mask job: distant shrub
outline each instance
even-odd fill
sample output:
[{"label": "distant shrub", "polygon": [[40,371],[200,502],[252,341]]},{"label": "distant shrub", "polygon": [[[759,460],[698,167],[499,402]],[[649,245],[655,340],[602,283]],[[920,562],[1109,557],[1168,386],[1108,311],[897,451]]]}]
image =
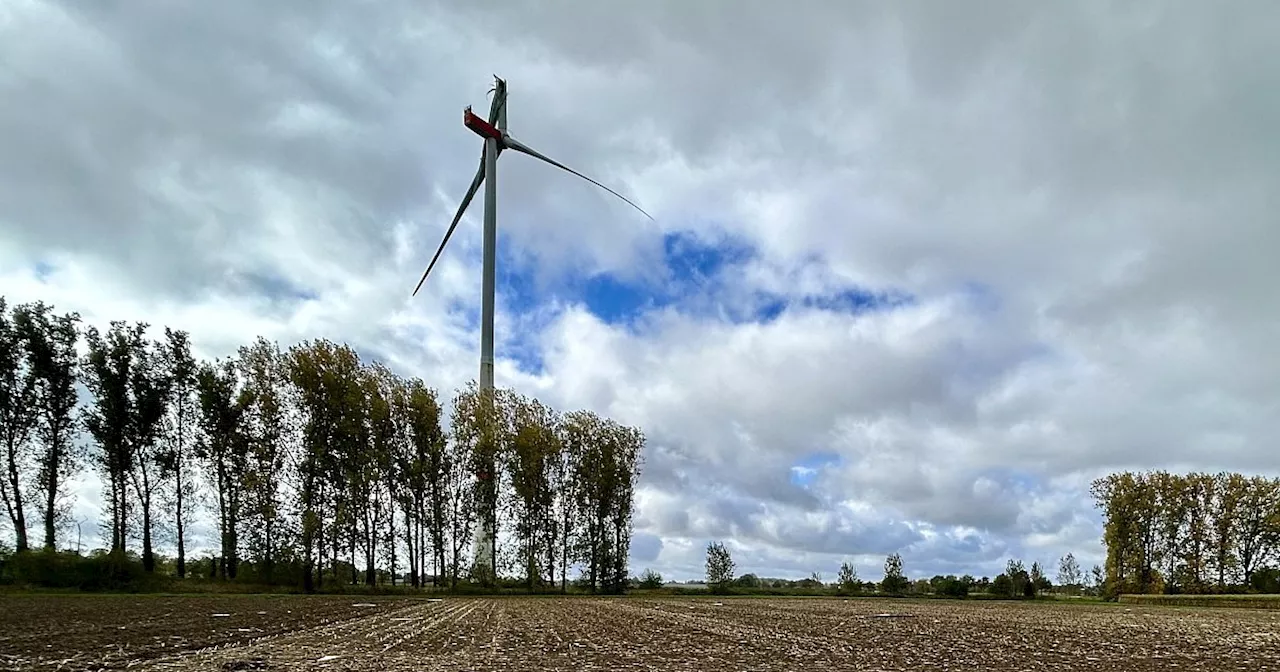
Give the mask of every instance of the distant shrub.
[{"label": "distant shrub", "polygon": [[1120,603],[1167,606],[1216,607],[1231,607],[1265,609],[1280,609],[1280,595],[1274,594],[1182,595],[1153,595],[1123,594],[1118,597]]},{"label": "distant shrub", "polygon": [[1280,568],[1273,568],[1269,567],[1258,570],[1253,574],[1252,578],[1251,587],[1255,590],[1261,593],[1272,594],[1276,594],[1280,593]]},{"label": "distant shrub", "polygon": [[728,549],[721,542],[710,542],[707,548],[706,569],[706,582],[711,592],[724,594],[729,592],[729,588],[733,581],[735,564]]},{"label": "distant shrub", "polygon": [[112,554],[99,549],[86,557],[70,551],[58,552],[40,550],[11,554],[0,559],[0,582],[10,585],[29,587],[91,591],[114,591],[137,592],[162,590],[170,584],[168,576],[145,573],[140,560],[133,554]]},{"label": "distant shrub", "polygon": [[912,584],[903,573],[903,565],[901,557],[898,553],[893,553],[887,557],[884,567],[884,577],[880,584],[880,592],[891,595],[902,595]]},{"label": "distant shrub", "polygon": [[958,598],[964,598],[968,596],[969,592],[969,586],[967,582],[953,577],[947,577],[937,583],[936,590],[938,594],[949,597]]},{"label": "distant shrub", "polygon": [[664,582],[661,574],[647,568],[640,578],[639,583],[640,588],[649,590],[661,588]]},{"label": "distant shrub", "polygon": [[1002,597],[1013,597],[1015,589],[1014,583],[1007,574],[1001,573],[991,583],[989,592],[994,595],[998,595]]}]

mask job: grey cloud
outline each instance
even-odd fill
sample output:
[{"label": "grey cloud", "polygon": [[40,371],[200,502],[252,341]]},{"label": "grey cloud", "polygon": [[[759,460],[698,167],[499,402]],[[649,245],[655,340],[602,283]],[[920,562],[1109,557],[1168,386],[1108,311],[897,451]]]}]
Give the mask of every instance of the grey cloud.
[{"label": "grey cloud", "polygon": [[632,560],[637,560],[641,562],[651,562],[657,558],[663,549],[662,537],[651,534],[641,532],[633,535],[631,542],[631,550],[630,555]]},{"label": "grey cloud", "polygon": [[[444,396],[476,372],[477,220],[468,217],[425,295],[406,298],[473,171],[479,145],[458,122],[462,105],[482,105],[491,72],[510,79],[513,134],[636,197],[659,219],[651,224],[572,178],[516,156],[501,165],[501,235],[544,293],[566,274],[605,271],[660,287],[663,232],[747,242],[759,254],[697,287],[697,299],[643,316],[634,329],[609,328],[562,299],[529,309],[504,300],[499,315],[499,380],[566,408],[593,407],[649,433],[637,538],[660,570],[699,572],[706,536],[732,534],[757,573],[833,568],[845,553],[876,574],[884,552],[903,548],[910,571],[997,571],[1007,554],[1096,556],[1097,515],[1085,496],[1088,478],[1112,468],[1198,468],[1274,472],[1268,443],[1280,428],[1275,287],[1277,139],[1268,129],[1280,108],[1270,37],[1280,29],[1280,11],[1263,1],[1173,8],[1161,3],[981,4],[815,2],[785,13],[774,3],[514,3],[486,2],[379,3],[378,11],[316,3],[24,3],[4,10],[0,40],[0,278],[13,298],[45,298],[98,324],[117,317],[191,329],[201,354],[224,355],[259,332],[286,343],[321,336],[347,341],[440,388]],[[762,291],[792,297],[851,289],[913,293],[916,305],[863,316],[794,308],[767,326],[720,319],[752,312]],[[789,467],[814,451],[841,455],[806,489],[789,482]],[[522,334],[530,334],[546,365],[542,373],[521,372],[509,355]]]}]

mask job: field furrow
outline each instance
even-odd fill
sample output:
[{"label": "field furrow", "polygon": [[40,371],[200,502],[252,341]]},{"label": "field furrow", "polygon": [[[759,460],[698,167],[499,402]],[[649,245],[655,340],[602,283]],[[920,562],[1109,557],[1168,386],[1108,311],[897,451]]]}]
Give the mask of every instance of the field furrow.
[{"label": "field furrow", "polygon": [[[234,600],[189,598],[44,598],[44,602],[17,603],[26,613],[0,612],[0,670],[95,670],[104,669],[253,671],[343,670],[349,672],[559,670],[982,670],[986,671],[1083,670],[1090,672],[1161,670],[1239,670],[1280,672],[1280,612],[1071,604],[834,599],[461,598],[426,599],[274,598],[245,596]],[[53,625],[40,637],[39,624]]]}]

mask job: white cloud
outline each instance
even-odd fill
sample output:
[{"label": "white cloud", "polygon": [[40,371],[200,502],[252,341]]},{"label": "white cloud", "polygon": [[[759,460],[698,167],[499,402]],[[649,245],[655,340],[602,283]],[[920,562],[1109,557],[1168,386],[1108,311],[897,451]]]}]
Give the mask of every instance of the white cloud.
[{"label": "white cloud", "polygon": [[[224,355],[259,334],[288,343],[321,336],[347,341],[448,392],[476,374],[479,243],[478,212],[467,217],[423,293],[408,296],[476,166],[477,141],[457,123],[461,106],[482,106],[490,72],[510,79],[512,132],[526,142],[638,197],[657,223],[526,157],[503,157],[500,232],[542,299],[535,307],[505,301],[499,315],[499,380],[566,408],[591,407],[644,428],[650,438],[637,523],[659,570],[697,575],[707,538],[734,535],[742,571],[832,574],[842,556],[858,557],[867,578],[893,543],[903,544],[908,570],[995,573],[1008,553],[1096,559],[1097,518],[1087,500],[1087,479],[1113,468],[1233,469],[1275,474],[1269,441],[1280,431],[1274,255],[1280,148],[1270,125],[1280,110],[1270,46],[1280,15],[1268,2],[1172,8],[1156,3],[983,4],[813,2],[787,14],[771,3],[540,3],[380,3],[378,12],[303,2],[91,5],[9,2],[0,16],[0,287],[9,300],[43,299],[99,325],[120,318],[191,330],[200,355]],[[664,232],[751,245],[756,255],[627,328],[602,323],[573,295],[550,296],[565,276],[605,270],[656,289],[679,281],[660,267]],[[854,288],[914,295],[903,308],[859,315],[794,306],[766,325],[741,321],[764,293],[799,298]],[[522,373],[511,355],[533,347],[545,369]],[[807,486],[791,482],[795,467],[817,471]],[[816,453],[840,458],[815,467],[802,461]]]}]

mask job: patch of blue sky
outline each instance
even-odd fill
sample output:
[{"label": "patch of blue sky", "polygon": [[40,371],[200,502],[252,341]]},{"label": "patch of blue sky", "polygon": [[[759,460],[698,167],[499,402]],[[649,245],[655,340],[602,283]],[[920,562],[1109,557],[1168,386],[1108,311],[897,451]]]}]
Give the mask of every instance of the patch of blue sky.
[{"label": "patch of blue sky", "polygon": [[778,318],[788,310],[795,308],[810,308],[824,311],[854,314],[897,309],[915,304],[917,300],[915,296],[904,292],[872,292],[862,289],[852,288],[825,295],[811,294],[789,297],[777,293],[757,292],[755,316],[757,321],[768,323]]},{"label": "patch of blue sky", "polygon": [[990,467],[977,472],[976,477],[985,477],[998,484],[1003,488],[1010,488],[1025,492],[1037,490],[1043,485],[1044,479],[1040,476],[1028,470],[1009,467]]},{"label": "patch of blue sky", "polygon": [[789,476],[791,483],[800,487],[808,487],[823,469],[840,466],[842,460],[838,454],[830,451],[817,451],[804,456],[791,465],[789,469]]},{"label": "patch of blue sky", "polygon": [[507,347],[505,352],[501,353],[501,357],[513,360],[521,372],[531,375],[541,375],[545,369],[545,362],[542,356],[542,352],[535,338],[530,335],[529,337],[518,337],[505,343]]},{"label": "patch of blue sky", "polygon": [[535,310],[540,301],[531,264],[527,256],[520,255],[506,238],[499,237],[496,258],[496,285],[498,297],[509,309],[517,311],[521,314],[527,314]]},{"label": "patch of blue sky", "polygon": [[690,311],[709,303],[697,300],[707,295],[708,285],[714,282],[726,267],[747,262],[755,253],[753,248],[741,240],[730,238],[714,242],[708,242],[689,232],[671,232],[663,235],[661,282],[653,283],[623,281],[609,272],[570,279],[565,289],[572,296],[583,301],[589,311],[606,323],[623,326],[635,326],[636,319],[647,313],[674,305]]},{"label": "patch of blue sky", "polygon": [[717,275],[727,266],[746,263],[758,256],[755,248],[743,239],[730,236],[718,241],[710,242],[687,232],[670,232],[663,236],[663,252],[664,262],[675,284],[704,281]]},{"label": "patch of blue sky", "polygon": [[755,314],[756,319],[761,322],[766,323],[772,322],[783,314],[788,307],[789,302],[785,297],[761,292],[757,294],[756,298],[758,302],[756,307]]},{"label": "patch of blue sky", "polygon": [[[548,317],[539,312],[543,303],[554,298],[554,292],[549,296],[544,296],[536,282],[531,262],[527,256],[521,256],[505,239],[499,238],[497,253],[496,287],[501,309],[511,316],[510,324],[515,328],[511,333],[496,336],[503,350],[498,356],[513,360],[522,372],[535,375],[542,374],[545,366],[538,337]],[[479,329],[479,311],[468,311],[468,327]]]},{"label": "patch of blue sky", "polygon": [[480,329],[480,311],[478,306],[473,307],[474,304],[460,299],[452,299],[447,307],[447,313],[460,319],[464,328],[469,331],[474,331]]},{"label": "patch of blue sky", "polygon": [[803,308],[852,313],[892,309],[915,303],[915,297],[899,292],[873,292],[855,287],[824,295],[788,296],[759,292],[744,306],[740,301],[722,302],[726,270],[752,262],[759,252],[745,239],[729,235],[709,238],[691,232],[681,231],[664,234],[662,241],[662,268],[656,275],[661,281],[624,280],[612,273],[586,274],[571,272],[552,279],[544,278],[544,286],[536,286],[531,260],[512,251],[503,239],[499,239],[498,290],[505,309],[533,315],[541,305],[557,300],[581,301],[591,313],[608,324],[633,330],[638,328],[643,316],[670,306],[690,316],[712,317],[736,323],[768,323],[790,309]]},{"label": "patch of blue sky", "polygon": [[585,279],[578,290],[581,294],[581,298],[591,313],[607,323],[614,324],[629,324],[635,318],[647,312],[665,307],[675,302],[676,298],[670,292],[621,281],[614,276],[608,273],[595,275]]},{"label": "patch of blue sky", "polygon": [[1003,304],[999,296],[992,287],[984,283],[976,281],[969,281],[962,284],[961,292],[969,301],[971,308],[978,312],[986,314],[993,314],[1002,310]]},{"label": "patch of blue sky", "polygon": [[33,267],[33,272],[37,280],[43,283],[56,269],[52,264],[45,261],[37,261]]}]

